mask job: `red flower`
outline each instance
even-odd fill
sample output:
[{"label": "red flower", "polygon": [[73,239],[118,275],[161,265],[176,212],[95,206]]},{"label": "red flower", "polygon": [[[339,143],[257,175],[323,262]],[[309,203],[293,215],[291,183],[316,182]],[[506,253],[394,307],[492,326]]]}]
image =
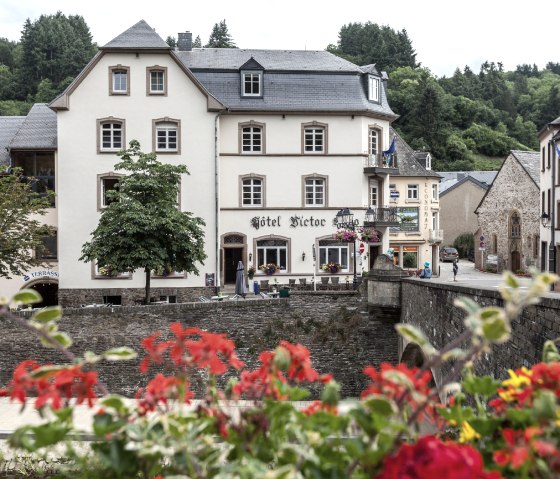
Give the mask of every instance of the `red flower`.
[{"label": "red flower", "polygon": [[[416,409],[424,401],[419,401],[413,397],[412,391],[417,392],[416,397],[420,396],[435,400],[436,396],[432,392],[429,384],[432,378],[430,371],[424,371],[421,375],[419,368],[408,368],[403,362],[396,367],[388,363],[381,363],[379,372],[373,367],[369,366],[364,369],[364,373],[370,377],[372,382],[366,390],[361,393],[361,399],[373,394],[382,395],[390,399],[401,400],[402,397],[412,409]],[[429,414],[430,418],[434,416],[434,409],[431,403],[424,409]],[[419,421],[423,420],[425,414],[419,414]]]},{"label": "red flower", "polygon": [[336,406],[326,404],[320,401],[313,401],[310,405],[301,411],[304,414],[309,416],[315,414],[319,412],[326,412],[334,415],[338,415],[338,410]]},{"label": "red flower", "polygon": [[553,444],[538,438],[543,432],[541,428],[535,427],[529,427],[524,430],[515,430],[508,428],[503,430],[502,434],[506,444],[505,448],[495,451],[493,455],[494,460],[499,466],[504,467],[510,465],[514,469],[519,469],[528,461],[533,461],[535,452],[540,457],[550,456],[558,458],[560,454]]},{"label": "red flower", "polygon": [[445,443],[432,436],[424,436],[414,445],[403,444],[395,455],[387,456],[384,461],[381,473],[377,475],[376,479],[434,479],[438,478],[453,479],[499,479],[503,477],[497,472],[484,472],[483,467],[483,461],[480,453],[469,445],[461,445],[451,442]]},{"label": "red flower", "polygon": [[145,390],[139,389],[136,394],[136,398],[138,401],[138,410],[140,415],[144,415],[149,412],[154,411],[158,403],[167,405],[169,400],[179,400],[188,404],[194,396],[188,387],[188,382],[181,380],[175,376],[167,377],[161,374],[157,374],[147,385]]},{"label": "red flower", "polygon": [[61,369],[54,369],[45,371],[38,377],[33,376],[33,372],[40,368],[39,364],[33,360],[25,360],[15,368],[12,379],[8,385],[7,389],[2,391],[2,395],[7,395],[24,403],[27,396],[36,396],[35,406],[38,410],[49,404],[54,409],[58,409],[69,402],[71,398],[76,397],[77,405],[87,401],[89,407],[93,407],[93,401],[96,397],[94,388],[98,381],[97,373],[92,371],[86,372],[82,370],[80,366],[71,366]]}]

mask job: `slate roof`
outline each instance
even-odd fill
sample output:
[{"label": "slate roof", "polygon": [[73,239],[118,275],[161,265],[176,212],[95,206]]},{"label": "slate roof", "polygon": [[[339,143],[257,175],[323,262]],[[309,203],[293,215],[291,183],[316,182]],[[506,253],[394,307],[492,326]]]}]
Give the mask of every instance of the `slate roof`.
[{"label": "slate roof", "polygon": [[43,103],[34,104],[15,135],[9,145],[10,149],[26,149],[35,150],[39,149],[50,150],[56,149],[57,145],[57,117],[56,113]]},{"label": "slate roof", "polygon": [[363,73],[359,66],[325,51],[299,50],[273,50],[218,48],[203,48],[190,51],[179,51],[175,52],[184,64],[192,70],[227,70],[238,71],[246,62],[252,58],[261,65],[267,71],[301,71],[330,72],[344,72]]},{"label": "slate roof", "polygon": [[5,167],[10,165],[10,157],[8,149],[10,143],[25,119],[25,116],[0,116],[0,171]]},{"label": "slate roof", "polygon": [[531,151],[512,150],[511,153],[519,162],[527,172],[533,180],[538,187],[540,184],[540,156],[539,152]]},{"label": "slate roof", "polygon": [[[385,90],[381,86],[381,103],[368,101],[366,74],[356,65],[325,51],[256,50],[238,49],[195,49],[189,52],[175,52],[178,57],[212,95],[232,111],[331,111],[369,113],[392,119],[399,117],[389,107]],[[264,67],[263,97],[241,97],[241,81],[240,68],[251,59]]]},{"label": "slate roof", "polygon": [[143,20],[140,21],[128,29],[100,48],[101,50],[110,49],[166,49],[170,50],[172,48]]},{"label": "slate roof", "polygon": [[417,161],[416,156],[418,152],[412,149],[400,135],[391,127],[389,132],[391,140],[395,138],[395,145],[397,156],[397,165],[399,173],[391,176],[429,177],[439,178],[439,174],[431,170],[428,170]]},{"label": "slate roof", "polygon": [[497,175],[498,171],[463,171],[459,172],[437,172],[442,178],[440,182],[440,195],[444,193],[448,189],[453,187],[467,178],[472,178],[478,184],[485,189],[489,188]]}]

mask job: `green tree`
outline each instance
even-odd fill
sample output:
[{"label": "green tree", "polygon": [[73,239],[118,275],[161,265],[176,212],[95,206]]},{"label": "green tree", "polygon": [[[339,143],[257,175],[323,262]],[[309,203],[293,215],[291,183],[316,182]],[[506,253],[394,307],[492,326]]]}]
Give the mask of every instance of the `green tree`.
[{"label": "green tree", "polygon": [[145,300],[147,304],[150,299],[150,277],[152,270],[162,270],[167,269],[198,274],[197,262],[201,263],[205,260],[204,245],[203,219],[179,210],[177,204],[181,174],[189,173],[185,165],[176,166],[159,162],[155,153],[142,153],[138,141],[132,140],[128,149],[121,152],[121,161],[115,165],[116,172],[121,170],[131,173],[119,180],[118,189],[109,193],[112,201],[102,212],[98,226],[92,233],[92,240],[83,245],[80,260],[87,262],[95,260],[100,267],[106,267],[114,271],[125,272],[143,268],[145,275]]},{"label": "green tree", "polygon": [[165,41],[170,47],[174,48],[177,46],[177,42],[176,38],[172,36],[168,36]]},{"label": "green tree", "polygon": [[49,195],[45,196],[39,196],[32,191],[31,183],[29,178],[23,177],[20,169],[16,169],[11,173],[0,173],[0,277],[11,278],[12,275],[20,275],[31,267],[41,265],[45,263],[35,255],[35,251],[40,251],[44,250],[42,239],[46,236],[53,234],[54,230],[50,227],[41,223],[37,216],[45,215],[50,205]]},{"label": "green tree", "polygon": [[57,90],[52,83],[51,79],[45,78],[39,84],[37,88],[37,92],[35,95],[35,102],[42,103],[47,103],[53,100],[57,95]]},{"label": "green tree", "polygon": [[41,15],[39,19],[33,22],[27,19],[23,28],[21,40],[21,47],[22,51],[17,70],[19,90],[18,99],[25,99],[29,95],[34,95],[40,82],[46,78],[50,79],[55,88],[68,76],[75,77],[83,68],[96,52],[96,48],[93,43],[89,28],[81,16],[66,16],[59,12],[54,15]]},{"label": "green tree", "polygon": [[340,28],[338,45],[328,45],[327,50],[334,54],[342,57],[359,65],[376,64],[378,70],[392,71],[397,68],[408,66],[414,68],[420,66],[416,61],[416,54],[406,30],[396,31],[387,26],[380,26],[370,22],[364,23],[351,23]]},{"label": "green tree", "polygon": [[195,48],[202,48],[201,38],[198,34],[194,41],[192,47]]},{"label": "green tree", "polygon": [[205,48],[237,48],[228,30],[225,19],[220,22],[215,24],[213,28],[207,44],[206,43]]}]

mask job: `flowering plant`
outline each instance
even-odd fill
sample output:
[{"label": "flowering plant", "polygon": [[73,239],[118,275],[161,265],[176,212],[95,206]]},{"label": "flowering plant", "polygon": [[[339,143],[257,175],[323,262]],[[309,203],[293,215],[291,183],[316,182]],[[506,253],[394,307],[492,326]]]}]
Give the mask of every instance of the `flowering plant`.
[{"label": "flowering plant", "polygon": [[104,276],[112,277],[117,276],[118,273],[113,269],[111,267],[103,266],[104,267],[99,267],[99,273]]},{"label": "flowering plant", "polygon": [[247,272],[249,279],[251,279],[253,278],[256,271],[255,267],[254,266],[250,266],[247,271]]},{"label": "flowering plant", "polygon": [[376,230],[364,228],[359,228],[358,233],[359,235],[359,239],[364,242],[373,243],[377,243],[381,242],[381,233]]},{"label": "flowering plant", "polygon": [[[147,375],[155,366],[159,371],[129,400],[110,393],[94,371],[99,362],[132,359],[137,355],[131,348],[119,347],[100,353],[73,354],[71,337],[57,328],[62,309],[53,306],[36,312],[29,321],[11,311],[10,306],[40,302],[40,296],[33,290],[22,290],[10,301],[0,301],[0,316],[39,336],[44,346],[53,348],[68,361],[54,365],[25,360],[16,367],[11,380],[0,394],[28,406],[27,397],[34,397],[33,406],[41,413],[42,423],[19,427],[9,439],[9,446],[46,457],[50,447],[66,456],[56,477],[140,477],[156,479],[167,477],[228,478],[334,477],[388,479],[453,479],[554,478],[560,475],[560,354],[552,341],[545,343],[542,364],[510,371],[508,380],[498,381],[489,376],[476,377],[469,367],[475,359],[490,352],[493,345],[505,343],[511,334],[511,320],[547,290],[556,277],[547,273],[539,275],[527,290],[522,290],[512,274],[505,275],[508,287],[501,290],[506,307],[481,307],[463,298],[455,303],[465,311],[465,331],[438,352],[421,331],[408,324],[396,325],[402,337],[421,346],[427,358],[422,367],[382,365],[363,369],[370,382],[358,400],[339,400],[339,386],[330,374],[320,374],[312,365],[309,349],[283,340],[276,349],[260,353],[258,366],[249,370],[237,356],[234,343],[225,336],[172,322],[166,336],[156,332],[142,340],[143,357],[139,367]],[[94,407],[91,447],[76,447],[77,431],[73,421],[75,403]],[[453,364],[439,380],[443,391],[455,391],[448,402],[441,405],[430,370],[453,360]],[[308,395],[306,386],[320,392],[320,398],[300,410],[293,401],[300,401]],[[192,384],[205,378],[200,400],[195,408]],[[224,374],[230,376],[238,370],[240,375],[221,390]],[[454,383],[463,370],[462,383]],[[241,408],[235,401],[247,399]]]},{"label": "flowering plant", "polygon": [[343,242],[352,242],[356,240],[358,236],[356,232],[351,230],[338,230],[337,232],[333,234],[333,238],[336,240]]},{"label": "flowering plant", "polygon": [[265,273],[267,275],[272,275],[277,271],[278,267],[276,264],[272,263],[267,263],[269,264],[264,264],[260,266],[259,265],[259,269]]},{"label": "flowering plant", "polygon": [[332,274],[335,274],[339,272],[342,266],[338,263],[333,262],[329,262],[329,263],[321,265],[321,269]]}]

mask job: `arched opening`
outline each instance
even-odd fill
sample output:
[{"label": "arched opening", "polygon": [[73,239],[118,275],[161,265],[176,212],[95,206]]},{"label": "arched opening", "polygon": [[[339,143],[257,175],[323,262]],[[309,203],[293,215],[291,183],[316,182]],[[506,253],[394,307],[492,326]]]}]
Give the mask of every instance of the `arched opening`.
[{"label": "arched opening", "polygon": [[49,306],[53,306],[58,305],[58,281],[53,279],[49,279],[45,278],[28,284],[24,286],[24,289],[32,289],[36,291],[40,294],[43,299],[44,300],[40,303],[32,305],[36,308],[39,308]]},{"label": "arched opening", "polygon": [[[415,343],[408,343],[403,352],[401,356],[400,362],[405,364],[408,368],[422,368],[426,362],[426,358],[425,354],[419,345]],[[434,377],[434,373],[431,369],[430,371],[432,374],[432,378],[428,386],[433,389],[437,389]]]}]

